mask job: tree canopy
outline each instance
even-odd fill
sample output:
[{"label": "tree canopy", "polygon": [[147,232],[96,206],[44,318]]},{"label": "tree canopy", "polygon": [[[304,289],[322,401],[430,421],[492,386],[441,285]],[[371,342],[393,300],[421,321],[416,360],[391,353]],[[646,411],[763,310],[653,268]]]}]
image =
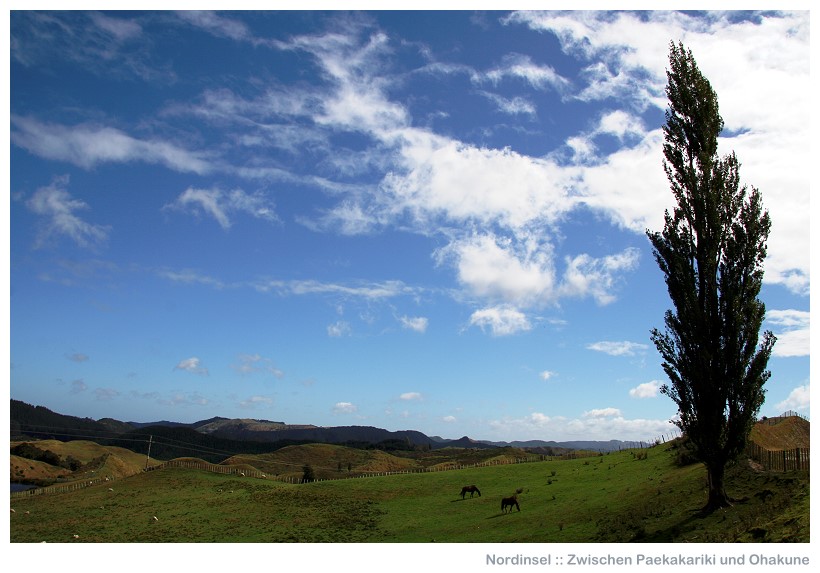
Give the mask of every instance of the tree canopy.
[{"label": "tree canopy", "polygon": [[699,69],[692,53],[681,44],[670,43],[667,95],[669,101],[664,128],[664,168],[677,204],[672,213],[666,212],[663,231],[647,233],[658,265],[663,274],[674,310],[665,312],[665,332],[653,328],[651,337],[662,358],[669,383],[661,388],[679,407],[676,423],[692,442],[697,457],[707,466],[710,487],[707,509],[729,505],[723,478],[726,464],[743,452],[749,433],[764,400],[764,385],[771,373],[765,369],[776,339],[771,332],[765,332],[759,345],[759,334],[765,314],[765,305],[758,297],[762,285],[766,247],[771,222],[758,189],[740,185],[739,162],[734,153],[718,157],[718,138],[724,126],[719,110],[717,94]]}]

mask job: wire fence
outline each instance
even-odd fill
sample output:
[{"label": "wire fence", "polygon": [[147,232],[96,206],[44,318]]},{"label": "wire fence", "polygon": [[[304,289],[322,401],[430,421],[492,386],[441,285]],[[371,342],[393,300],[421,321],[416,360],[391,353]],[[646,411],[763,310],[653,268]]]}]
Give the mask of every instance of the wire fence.
[{"label": "wire fence", "polygon": [[783,450],[769,450],[760,446],[756,443],[750,442],[747,446],[747,452],[748,457],[762,465],[768,471],[779,471],[810,470],[810,450],[807,448],[798,448]]},{"label": "wire fence", "polygon": [[[292,475],[273,475],[254,468],[215,464],[197,460],[175,459],[145,468],[143,472],[172,467],[202,470],[221,474],[272,480],[294,484],[345,479],[356,479],[405,474],[429,473],[503,465],[572,459],[598,456],[613,450],[574,450],[560,455],[537,454],[524,457],[494,459],[472,464],[450,463],[427,467],[382,471],[357,471],[356,475],[341,475],[336,477],[308,480]],[[808,448],[797,448],[789,450],[768,450],[750,441],[747,447],[747,455],[770,471],[808,470],[810,463],[810,452]],[[114,481],[113,475],[81,480],[68,483],[35,488],[10,493],[12,498],[69,492]],[[647,448],[681,437],[680,431],[674,430],[650,441],[620,442],[618,450],[639,449]],[[776,424],[791,416],[805,417],[793,411],[788,411],[777,417],[767,418],[760,421],[769,424]]]},{"label": "wire fence", "polygon": [[[356,479],[406,474],[429,473],[514,464],[573,459],[597,456],[596,452],[579,452],[573,451],[559,456],[535,455],[524,457],[490,460],[473,464],[442,464],[430,467],[383,471],[361,471],[354,475],[344,475],[336,477],[308,480],[292,475],[273,475],[254,468],[215,464],[198,460],[175,459],[148,467],[142,470],[148,472],[166,468],[177,468],[194,469],[231,476],[273,480],[293,484],[297,484],[345,479]],[[103,477],[29,489],[10,493],[12,498],[71,492],[93,486],[115,481],[113,477]]]}]

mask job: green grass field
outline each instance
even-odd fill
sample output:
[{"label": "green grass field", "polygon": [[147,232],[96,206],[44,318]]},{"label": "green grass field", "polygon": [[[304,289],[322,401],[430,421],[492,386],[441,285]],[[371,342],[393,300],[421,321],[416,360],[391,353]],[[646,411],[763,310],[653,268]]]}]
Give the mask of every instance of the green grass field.
[{"label": "green grass field", "polygon": [[[11,498],[10,542],[529,542],[662,542],[809,541],[809,482],[807,473],[771,474],[756,471],[741,463],[729,471],[729,495],[742,499],[731,508],[703,517],[698,510],[705,502],[705,473],[700,463],[681,468],[674,465],[674,452],[667,444],[645,450],[627,451],[574,460],[537,462],[428,473],[350,479],[295,485],[264,479],[228,476],[197,470],[168,468],[69,493]],[[521,512],[501,513],[500,499],[522,489],[519,498]],[[463,485],[477,484],[483,495],[462,500],[459,494]]]}]

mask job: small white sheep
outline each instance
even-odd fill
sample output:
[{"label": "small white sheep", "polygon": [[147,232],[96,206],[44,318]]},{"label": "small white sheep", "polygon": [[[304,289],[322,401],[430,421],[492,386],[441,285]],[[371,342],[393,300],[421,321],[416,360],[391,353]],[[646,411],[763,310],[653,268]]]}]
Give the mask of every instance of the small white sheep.
[{"label": "small white sheep", "polygon": [[153,516],[153,520],[156,521],[158,521],[158,518],[155,516]]},{"label": "small white sheep", "polygon": [[14,508],[10,508],[10,512],[12,513],[16,513],[15,509]]},{"label": "small white sheep", "polygon": [[108,491],[112,492],[114,491],[113,488],[108,488]]},{"label": "small white sheep", "polygon": [[74,539],[78,539],[79,537],[79,535],[78,534],[74,534],[73,537]]}]

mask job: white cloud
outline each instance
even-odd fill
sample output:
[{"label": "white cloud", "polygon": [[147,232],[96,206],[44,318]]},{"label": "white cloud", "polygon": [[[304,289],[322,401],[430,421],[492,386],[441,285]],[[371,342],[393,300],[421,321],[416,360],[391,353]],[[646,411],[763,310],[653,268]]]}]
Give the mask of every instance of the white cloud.
[{"label": "white cloud", "polygon": [[418,400],[422,400],[423,398],[422,394],[418,392],[406,392],[399,396],[400,399],[406,401]]},{"label": "white cloud", "polygon": [[527,331],[532,328],[526,316],[516,309],[509,307],[492,307],[475,311],[470,318],[470,326],[478,326],[483,330],[489,328],[493,336],[505,336],[514,334],[518,332]]},{"label": "white cloud", "polygon": [[622,415],[620,410],[616,408],[608,407],[610,408],[595,409],[584,412],[583,417],[586,418],[598,418],[615,417],[619,417]]},{"label": "white cloud", "polygon": [[240,354],[238,357],[238,363],[231,367],[242,375],[249,375],[255,373],[266,373],[272,375],[277,378],[284,378],[284,372],[277,368],[271,359],[263,357],[258,354]]},{"label": "white cloud", "polygon": [[282,294],[297,295],[320,294],[329,294],[374,300],[390,298],[403,295],[417,294],[418,289],[409,286],[400,281],[387,281],[380,283],[366,283],[353,286],[335,283],[327,283],[314,280],[281,281],[272,280],[253,283],[253,287],[260,292],[268,292],[272,290]]},{"label": "white cloud", "polygon": [[773,324],[778,331],[774,333],[777,338],[772,354],[778,357],[810,356],[810,312],[791,309],[786,310],[769,310],[766,314],[766,322]]},{"label": "white cloud", "polygon": [[781,413],[788,410],[794,410],[808,413],[810,406],[810,385],[807,384],[793,389],[785,400],[777,404],[776,407]]},{"label": "white cloud", "polygon": [[630,248],[618,254],[595,258],[583,253],[567,260],[567,267],[561,287],[559,291],[562,295],[580,297],[592,296],[599,305],[605,305],[614,301],[615,297],[613,293],[618,274],[636,268],[640,252],[636,249]]},{"label": "white cloud", "polygon": [[222,289],[226,285],[221,281],[211,276],[202,274],[192,269],[182,269],[177,271],[164,269],[157,271],[158,275],[174,282],[190,284],[199,284],[211,286],[217,289]]},{"label": "white cloud", "polygon": [[120,396],[121,394],[120,392],[114,389],[108,388],[98,388],[94,390],[95,399],[99,401],[109,401],[114,399]]},{"label": "white cloud", "polygon": [[571,82],[562,76],[549,65],[541,65],[534,63],[528,55],[518,54],[510,54],[505,57],[502,65],[483,74],[473,74],[473,81],[481,81],[485,79],[497,84],[506,78],[514,78],[524,80],[534,88],[541,90],[551,89],[561,93],[565,92],[570,86]]},{"label": "white cloud", "polygon": [[492,93],[483,91],[479,93],[495,104],[498,110],[503,113],[511,115],[523,115],[536,116],[536,108],[534,104],[525,98],[518,96],[512,98],[508,98]]},{"label": "white cloud", "polygon": [[236,189],[226,192],[219,189],[200,189],[189,187],[172,203],[167,204],[162,208],[166,210],[173,209],[184,211],[190,211],[197,214],[201,211],[215,219],[223,229],[228,230],[232,223],[228,215],[237,212],[247,214],[255,218],[275,222],[279,220],[273,206],[262,193],[249,194],[240,189]]},{"label": "white cloud", "polygon": [[656,397],[661,386],[661,383],[653,379],[652,381],[640,384],[636,387],[629,390],[629,395],[634,398],[639,398],[639,399]]},{"label": "white cloud", "polygon": [[273,399],[269,397],[263,396],[252,396],[248,398],[239,402],[239,407],[246,409],[252,409],[258,406],[268,406],[273,403]]},{"label": "white cloud", "polygon": [[203,174],[213,171],[213,164],[205,154],[188,151],[170,142],[159,140],[143,140],[132,137],[115,128],[93,125],[68,126],[43,123],[35,119],[13,115],[11,119],[12,126],[11,139],[12,143],[44,158],[68,162],[86,169],[91,169],[102,163],[124,163],[136,161],[163,165],[175,171]]},{"label": "white cloud", "polygon": [[175,367],[174,370],[181,370],[200,375],[208,375],[208,369],[201,365],[200,359],[196,357],[192,357],[180,361]]},{"label": "white cloud", "polygon": [[180,393],[176,393],[168,399],[159,400],[159,403],[168,404],[175,406],[187,406],[191,405],[198,406],[203,406],[208,404],[209,400],[196,393],[187,395]]},{"label": "white cloud", "polygon": [[327,330],[328,336],[333,337],[341,337],[349,335],[351,332],[351,328],[349,324],[345,321],[338,321],[335,323],[327,326]]},{"label": "white cloud", "polygon": [[339,402],[334,405],[333,409],[333,413],[338,414],[351,414],[357,412],[358,408],[353,404],[349,402]]},{"label": "white cloud", "polygon": [[89,13],[89,17],[96,26],[101,30],[107,33],[118,41],[123,42],[131,40],[135,40],[142,36],[143,29],[136,21],[119,18],[113,18],[98,12]]},{"label": "white cloud", "polygon": [[453,423],[457,421],[456,417],[451,415],[447,415],[449,416],[444,416],[442,419],[443,422],[448,423]]},{"label": "white cloud", "polygon": [[424,317],[415,317],[401,316],[400,319],[402,326],[406,329],[412,330],[416,332],[423,333],[425,332],[428,326],[428,318]]},{"label": "white cloud", "polygon": [[235,40],[251,40],[252,34],[243,22],[221,16],[211,11],[186,10],[177,12],[179,18],[192,25],[207,31],[216,36],[229,38]]},{"label": "white cloud", "polygon": [[601,341],[587,345],[586,349],[602,352],[614,356],[633,356],[638,353],[644,352],[649,346],[645,344],[625,341]]},{"label": "white cloud", "polygon": [[88,385],[84,381],[83,379],[72,380],[71,384],[70,393],[75,394],[83,392],[88,389]]},{"label": "white cloud", "polygon": [[667,420],[637,419],[625,419],[616,408],[608,408],[592,412],[601,412],[603,415],[587,415],[573,419],[557,416],[549,416],[539,412],[534,412],[523,417],[494,420],[488,424],[496,440],[526,440],[535,439],[560,441],[577,440],[598,440],[607,441],[613,439],[649,442],[675,429]]},{"label": "white cloud", "polygon": [[[742,165],[741,180],[759,188],[773,222],[768,244],[765,282],[780,284],[798,294],[808,294],[810,210],[805,208],[809,203],[811,154],[811,123],[804,120],[813,94],[811,87],[808,11],[766,14],[753,22],[737,22],[722,12],[698,15],[697,19],[681,12],[618,13],[606,12],[575,13],[520,11],[505,19],[507,24],[520,24],[557,35],[565,52],[589,64],[576,96],[582,100],[619,101],[628,110],[665,109],[667,102],[664,92],[668,62],[666,49],[671,39],[684,41],[718,94],[726,129],[720,141],[720,154],[735,151]],[[621,148],[580,174],[586,203],[611,215],[613,221],[641,234],[646,227],[657,231],[662,225],[663,209],[671,206],[673,200],[660,164],[662,136],[659,130],[647,134],[638,145]]]},{"label": "white cloud", "polygon": [[551,379],[557,375],[556,373],[548,370],[543,370],[539,375],[539,376],[542,380],[547,381]]},{"label": "white cloud", "polygon": [[42,247],[48,244],[53,237],[62,235],[71,239],[79,245],[85,247],[93,246],[107,240],[110,227],[87,223],[74,213],[79,210],[88,209],[88,205],[83,201],[73,198],[66,190],[69,180],[69,176],[55,177],[50,185],[38,188],[32,196],[26,201],[26,205],[31,211],[44,218],[39,227],[34,247]]}]

